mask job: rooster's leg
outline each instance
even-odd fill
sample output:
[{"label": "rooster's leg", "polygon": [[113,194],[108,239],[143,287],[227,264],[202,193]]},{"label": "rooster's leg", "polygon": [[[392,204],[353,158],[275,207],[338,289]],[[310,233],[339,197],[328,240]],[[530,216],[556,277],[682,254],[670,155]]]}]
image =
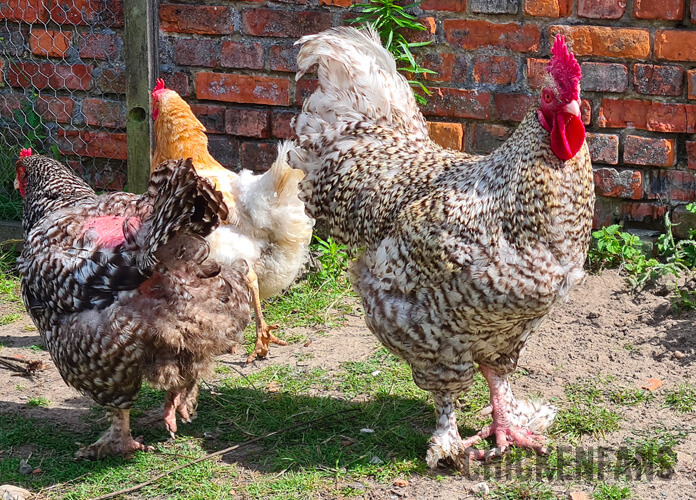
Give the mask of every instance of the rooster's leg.
[{"label": "rooster's leg", "polygon": [[278,329],[279,325],[267,325],[262,314],[257,275],[250,265],[247,277],[253,293],[253,302],[256,324],[256,342],[254,351],[248,356],[247,363],[251,363],[257,357],[264,357],[268,354],[271,343],[283,346],[288,343],[277,338],[271,331]]},{"label": "rooster's leg", "polygon": [[111,426],[107,432],[101,436],[99,440],[88,446],[80,448],[75,454],[75,458],[80,459],[96,460],[111,455],[128,455],[134,451],[152,451],[154,447],[144,445],[141,437],[134,439],[132,438],[129,421],[130,413],[130,409],[110,409],[108,410],[111,421]]},{"label": "rooster's leg", "polygon": [[491,404],[493,416],[493,423],[478,433],[479,437],[484,439],[490,436],[496,436],[496,448],[491,451],[497,454],[503,453],[512,445],[530,449],[542,454],[547,452],[546,446],[547,438],[541,434],[553,423],[557,409],[551,405],[515,400],[507,377],[498,375],[492,367],[485,365],[480,365],[481,372],[486,379],[489,386]]}]

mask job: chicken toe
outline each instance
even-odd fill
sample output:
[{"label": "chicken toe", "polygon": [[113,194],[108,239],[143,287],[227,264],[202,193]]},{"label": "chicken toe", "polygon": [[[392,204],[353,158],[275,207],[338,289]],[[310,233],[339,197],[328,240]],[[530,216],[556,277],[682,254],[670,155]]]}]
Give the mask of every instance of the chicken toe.
[{"label": "chicken toe", "polygon": [[112,455],[120,455],[127,456],[136,451],[151,451],[155,449],[151,446],[144,445],[141,437],[133,439],[131,434],[129,422],[130,410],[126,409],[110,409],[111,428],[94,443],[88,446],[81,447],[75,454],[75,459],[97,460]]}]

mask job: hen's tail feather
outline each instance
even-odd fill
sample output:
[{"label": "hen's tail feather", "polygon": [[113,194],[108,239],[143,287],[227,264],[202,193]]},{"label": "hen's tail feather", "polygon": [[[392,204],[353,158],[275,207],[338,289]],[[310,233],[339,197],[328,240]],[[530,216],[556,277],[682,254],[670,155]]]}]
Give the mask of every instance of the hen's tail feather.
[{"label": "hen's tail feather", "polygon": [[405,77],[398,73],[394,58],[381,44],[378,33],[371,29],[359,30],[347,27],[338,27],[313,35],[303,37],[296,43],[302,45],[297,61],[299,70],[295,78],[300,78],[316,64],[320,88],[305,101],[302,114],[297,118],[295,128],[299,136],[317,131],[317,119],[327,123],[350,121],[369,121],[377,125],[401,130],[414,139],[426,139],[428,135],[426,122],[417,105],[411,88]]},{"label": "hen's tail feather", "polygon": [[209,181],[196,175],[191,158],[184,160],[169,160],[159,165],[153,173],[144,198],[152,203],[152,214],[148,221],[149,227],[143,232],[144,238],[141,248],[145,249],[139,263],[141,267],[148,267],[158,262],[155,253],[173,237],[182,232],[205,237],[218,227],[221,217],[226,217],[228,211],[221,193],[214,188]]}]

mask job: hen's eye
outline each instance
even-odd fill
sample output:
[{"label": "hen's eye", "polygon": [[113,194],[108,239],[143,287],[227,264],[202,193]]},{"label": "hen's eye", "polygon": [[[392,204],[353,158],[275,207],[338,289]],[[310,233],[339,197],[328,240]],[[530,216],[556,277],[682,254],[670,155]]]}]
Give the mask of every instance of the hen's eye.
[{"label": "hen's eye", "polygon": [[552,99],[550,94],[546,93],[544,96],[544,98],[546,102],[550,102]]}]

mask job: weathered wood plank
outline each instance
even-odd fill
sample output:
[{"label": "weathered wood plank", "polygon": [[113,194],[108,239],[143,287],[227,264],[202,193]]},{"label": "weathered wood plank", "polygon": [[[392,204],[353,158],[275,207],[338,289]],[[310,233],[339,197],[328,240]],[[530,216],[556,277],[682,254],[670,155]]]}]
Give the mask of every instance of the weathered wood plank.
[{"label": "weathered wood plank", "polygon": [[128,157],[128,190],[139,193],[146,191],[149,175],[151,153],[154,146],[154,139],[150,116],[150,92],[154,85],[157,72],[157,63],[158,5],[157,0],[124,0],[125,28],[124,38],[126,71],[126,107],[127,113],[126,122]]}]

